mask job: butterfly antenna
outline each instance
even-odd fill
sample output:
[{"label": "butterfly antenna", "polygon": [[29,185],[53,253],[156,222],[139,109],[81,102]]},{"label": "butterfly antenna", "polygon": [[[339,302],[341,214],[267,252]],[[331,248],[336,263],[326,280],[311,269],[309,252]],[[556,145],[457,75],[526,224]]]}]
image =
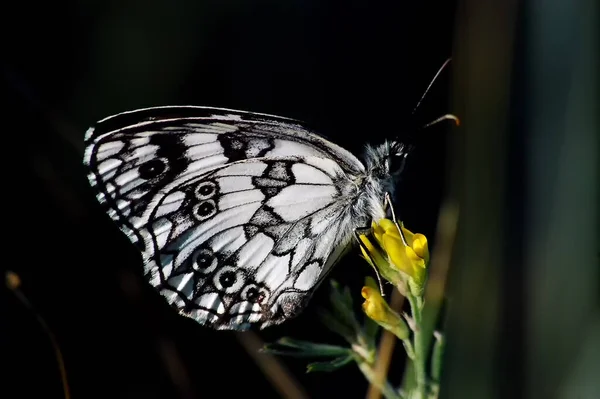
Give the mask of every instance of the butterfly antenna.
[{"label": "butterfly antenna", "polygon": [[446,114],[428,123],[420,129],[424,129],[432,126],[440,122],[447,120],[453,120],[458,127],[460,124],[460,119],[456,116],[452,114]]},{"label": "butterfly antenna", "polygon": [[415,113],[424,99],[428,93],[433,84],[436,80],[445,67],[450,63],[451,59],[449,57],[439,69],[429,84],[425,91],[416,105],[413,110],[412,113],[413,114]]}]

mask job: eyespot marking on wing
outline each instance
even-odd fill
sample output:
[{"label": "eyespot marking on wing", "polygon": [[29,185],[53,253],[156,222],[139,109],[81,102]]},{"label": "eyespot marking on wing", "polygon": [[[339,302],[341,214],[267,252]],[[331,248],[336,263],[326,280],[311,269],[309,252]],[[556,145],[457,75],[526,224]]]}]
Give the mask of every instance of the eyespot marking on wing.
[{"label": "eyespot marking on wing", "polygon": [[[125,113],[104,119],[86,133],[86,148],[84,162],[90,168],[89,181],[97,191],[97,199],[106,205],[108,213],[131,240],[143,246],[145,270],[149,280],[175,308],[201,323],[220,329],[243,329],[256,322],[262,327],[278,323],[298,313],[327,270],[327,265],[318,272],[314,265],[325,265],[324,261],[349,232],[351,201],[341,201],[351,183],[347,176],[364,172],[364,166],[348,152],[309,131],[300,122],[266,115],[196,107],[161,107]],[[340,232],[330,230],[335,222]]]}]

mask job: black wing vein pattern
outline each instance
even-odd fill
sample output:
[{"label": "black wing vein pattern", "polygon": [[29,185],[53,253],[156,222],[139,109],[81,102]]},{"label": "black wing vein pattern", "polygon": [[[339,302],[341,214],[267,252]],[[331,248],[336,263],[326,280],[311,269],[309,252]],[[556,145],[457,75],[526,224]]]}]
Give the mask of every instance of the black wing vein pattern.
[{"label": "black wing vein pattern", "polygon": [[164,107],[121,114],[101,121],[86,134],[85,162],[90,168],[89,179],[99,201],[106,206],[107,212],[143,254],[146,276],[172,306],[201,323],[220,329],[244,329],[255,323],[264,327],[282,322],[298,313],[323,278],[347,248],[351,221],[351,208],[359,192],[351,177],[364,172],[364,167],[352,154],[308,130],[298,121],[266,115],[203,107]]}]

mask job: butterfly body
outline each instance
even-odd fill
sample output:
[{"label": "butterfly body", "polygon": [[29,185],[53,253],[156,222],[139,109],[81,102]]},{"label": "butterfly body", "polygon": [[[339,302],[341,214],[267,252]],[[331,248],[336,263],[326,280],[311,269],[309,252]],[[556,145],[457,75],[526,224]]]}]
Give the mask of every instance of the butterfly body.
[{"label": "butterfly body", "polygon": [[254,323],[262,328],[283,322],[299,313],[319,284],[348,248],[355,230],[383,217],[384,193],[393,191],[399,160],[403,161],[408,151],[403,145],[393,142],[367,148],[364,164],[349,152],[314,133],[298,121],[269,115],[205,107],[158,107],[122,113],[102,120],[87,131],[84,163],[89,169],[88,180],[110,216],[141,251],[147,280],[181,313],[215,329],[246,329]]}]

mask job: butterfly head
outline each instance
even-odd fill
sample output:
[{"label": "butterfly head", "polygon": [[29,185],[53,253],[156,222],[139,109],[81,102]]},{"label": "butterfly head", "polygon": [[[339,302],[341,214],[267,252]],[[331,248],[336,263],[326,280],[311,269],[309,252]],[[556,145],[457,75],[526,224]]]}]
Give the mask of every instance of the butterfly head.
[{"label": "butterfly head", "polygon": [[407,145],[398,141],[388,141],[376,147],[367,147],[365,159],[372,176],[381,179],[394,178],[401,174],[406,164],[406,160],[412,149],[413,145]]}]

